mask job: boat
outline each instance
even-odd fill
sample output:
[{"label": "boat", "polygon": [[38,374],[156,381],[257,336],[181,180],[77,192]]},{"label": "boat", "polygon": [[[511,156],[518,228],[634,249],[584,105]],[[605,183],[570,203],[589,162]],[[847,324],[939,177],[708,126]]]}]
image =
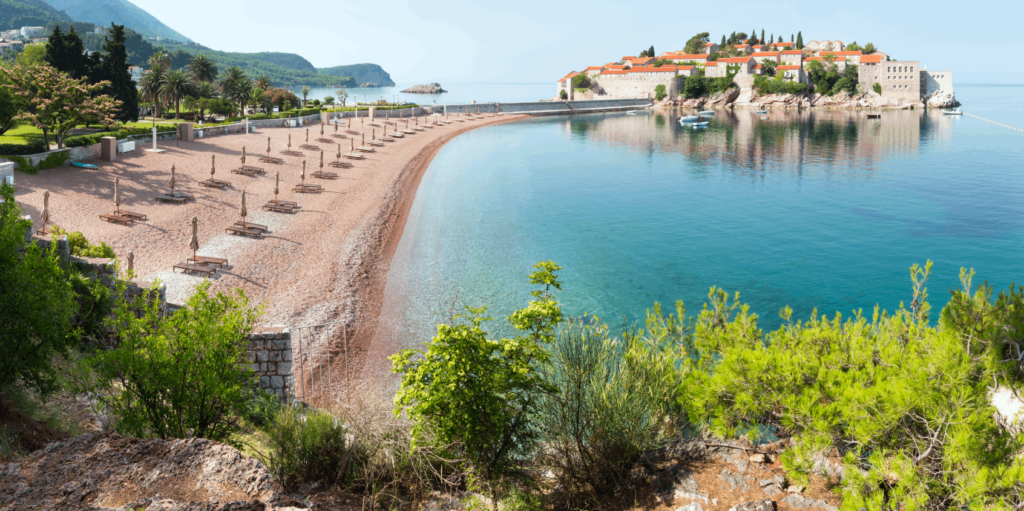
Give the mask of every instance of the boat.
[{"label": "boat", "polygon": [[695,128],[703,128],[708,127],[709,123],[710,122],[705,121],[704,122],[700,122],[692,123],[691,125]]},{"label": "boat", "polygon": [[97,165],[80,162],[77,162],[74,161],[70,162],[72,166],[80,168],[91,169],[97,169],[98,167]]},{"label": "boat", "polygon": [[637,113],[637,111],[635,110],[629,110],[631,111],[626,111],[626,114],[629,115],[636,115]]},{"label": "boat", "polygon": [[715,115],[715,111],[711,110],[705,110],[700,112],[699,113],[700,116],[713,116]]},{"label": "boat", "polygon": [[766,114],[769,112],[765,109],[761,109],[763,110],[757,110],[756,109],[755,114]]},{"label": "boat", "polygon": [[684,116],[679,119],[680,124],[687,123],[691,123],[698,122],[701,118],[697,115],[690,115],[688,116]]},{"label": "boat", "polygon": [[951,110],[945,110],[943,111],[943,115],[963,115],[963,113],[958,107],[957,109]]}]

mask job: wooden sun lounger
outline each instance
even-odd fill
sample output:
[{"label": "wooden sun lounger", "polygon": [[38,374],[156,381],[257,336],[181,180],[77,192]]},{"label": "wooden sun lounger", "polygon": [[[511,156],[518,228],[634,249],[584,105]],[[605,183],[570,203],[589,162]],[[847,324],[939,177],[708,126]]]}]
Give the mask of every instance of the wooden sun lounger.
[{"label": "wooden sun lounger", "polygon": [[381,125],[376,123],[369,123],[369,126],[374,127],[381,127]]},{"label": "wooden sun lounger", "polygon": [[179,204],[187,202],[186,197],[172,196],[165,194],[163,195],[155,197],[158,202],[168,202],[172,203]]},{"label": "wooden sun lounger", "polygon": [[319,138],[314,141],[321,143],[328,144],[334,144],[334,141],[330,139],[326,138]]},{"label": "wooden sun lounger", "polygon": [[337,168],[351,168],[354,166],[350,163],[341,161],[333,161],[328,163],[329,168],[330,167]]},{"label": "wooden sun lounger", "polygon": [[237,169],[232,169],[231,171],[232,173],[246,176],[251,177],[255,177],[259,174],[256,171],[244,169],[245,168],[239,168]]},{"label": "wooden sun lounger", "polygon": [[130,218],[134,220],[143,221],[147,219],[147,215],[139,213],[121,209],[118,214],[116,211],[114,214]]},{"label": "wooden sun lounger", "polygon": [[301,149],[308,151],[319,151],[321,148],[318,146],[310,144],[304,144],[300,146],[300,148]]},{"label": "wooden sun lounger", "polygon": [[207,179],[209,180],[199,181],[198,184],[202,186],[221,189],[231,186],[230,182],[219,180],[211,179]]},{"label": "wooden sun lounger", "polygon": [[448,125],[452,124],[452,121],[444,120],[440,122],[444,123],[442,124]]},{"label": "wooden sun lounger", "polygon": [[411,135],[415,135],[416,133],[415,131],[409,130],[402,130],[401,133],[404,134]]},{"label": "wooden sun lounger", "polygon": [[232,234],[252,237],[258,239],[262,237],[262,231],[256,229],[248,228],[237,227],[233,225],[226,228],[226,232]]},{"label": "wooden sun lounger", "polygon": [[330,172],[316,171],[311,174],[312,177],[322,179],[332,179],[330,180],[336,179],[339,177],[337,173]]},{"label": "wooden sun lounger", "polygon": [[350,159],[362,160],[364,158],[363,154],[355,153],[346,153],[348,154],[343,154],[343,157]]},{"label": "wooden sun lounger", "polygon": [[262,157],[257,160],[260,162],[276,164],[282,164],[284,163],[283,159],[275,157]]},{"label": "wooden sun lounger", "polygon": [[180,269],[185,273],[191,271],[204,274],[206,276],[216,273],[216,269],[211,266],[210,265],[192,262],[188,262],[184,263],[179,263],[174,265],[172,271]]},{"label": "wooden sun lounger", "polygon": [[269,200],[268,203],[277,205],[285,207],[291,207],[295,208],[299,206],[296,201],[273,200]]},{"label": "wooden sun lounger", "polygon": [[291,156],[304,156],[304,153],[298,151],[284,150],[285,151],[280,151],[280,154]]},{"label": "wooden sun lounger", "polygon": [[262,206],[263,209],[268,211],[290,213],[294,213],[296,209],[294,206],[290,206],[271,203],[268,203]]},{"label": "wooden sun lounger", "polygon": [[[341,139],[347,139],[347,136],[343,134],[331,134],[330,136],[334,138]],[[333,143],[333,141],[329,142],[332,143]]]},{"label": "wooden sun lounger", "polygon": [[318,185],[296,185],[292,191],[298,193],[320,193],[324,190]]},{"label": "wooden sun lounger", "polygon": [[113,214],[99,214],[100,219],[112,223],[118,223],[124,225],[128,225],[133,224],[135,220],[129,217]]},{"label": "wooden sun lounger", "polygon": [[392,136],[395,137],[400,138],[404,138],[404,134],[400,133],[393,133]]},{"label": "wooden sun lounger", "polygon": [[434,126],[430,124],[426,124],[422,127],[427,128],[433,128]]},{"label": "wooden sun lounger", "polygon": [[374,147],[358,146],[360,147],[356,147],[356,151],[358,151],[364,153],[374,153],[375,151]]},{"label": "wooden sun lounger", "polygon": [[420,132],[424,131],[426,130],[422,127],[413,127],[413,130]]},{"label": "wooden sun lounger", "polygon": [[269,231],[268,227],[264,225],[248,222],[243,223],[242,221],[236,221],[234,225],[237,227],[245,227],[254,229],[259,230],[265,233]]},{"label": "wooden sun lounger", "polygon": [[221,268],[228,263],[228,260],[224,258],[218,258],[203,256],[196,256],[194,257],[189,257],[186,261],[190,263],[194,263],[211,266],[216,265]]},{"label": "wooden sun lounger", "polygon": [[383,137],[379,140],[381,140],[385,142],[395,142],[395,139],[390,137]]}]

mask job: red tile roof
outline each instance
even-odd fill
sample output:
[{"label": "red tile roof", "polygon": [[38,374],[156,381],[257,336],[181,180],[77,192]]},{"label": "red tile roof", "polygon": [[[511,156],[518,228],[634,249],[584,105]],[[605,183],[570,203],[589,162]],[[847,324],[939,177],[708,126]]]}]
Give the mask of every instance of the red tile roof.
[{"label": "red tile roof", "polygon": [[879,63],[883,60],[881,55],[864,55],[859,59],[861,64],[868,63]]},{"label": "red tile roof", "polygon": [[667,72],[676,73],[676,66],[646,67],[640,66],[633,68],[628,72],[632,73],[647,72]]},{"label": "red tile roof", "polygon": [[774,43],[770,43],[772,47],[781,46],[794,46],[794,42],[778,42]]},{"label": "red tile roof", "polygon": [[849,51],[827,52],[819,52],[819,55],[824,55],[847,56],[859,56],[863,54],[863,52],[858,50],[859,51]]},{"label": "red tile roof", "polygon": [[624,61],[631,60],[637,58],[634,56],[625,56],[620,60]]},{"label": "red tile roof", "polygon": [[603,66],[590,66],[585,69],[588,71],[595,70],[599,70],[603,69]]},{"label": "red tile roof", "polygon": [[719,59],[719,62],[723,62],[731,64],[737,64],[748,63],[752,57],[732,57],[734,58]]},{"label": "red tile roof", "polygon": [[801,54],[804,52],[801,50],[787,50],[780,52],[784,55],[797,54]]},{"label": "red tile roof", "polygon": [[753,45],[752,48],[759,49],[759,48],[763,48],[764,45],[758,44],[760,45]]},{"label": "red tile roof", "polygon": [[752,57],[772,57],[779,56],[781,52],[757,52],[752,55]]},{"label": "red tile roof", "polygon": [[800,69],[800,66],[790,65],[787,65],[783,66],[779,66],[775,69],[780,70],[796,70]]},{"label": "red tile roof", "polygon": [[627,74],[628,72],[629,71],[617,70],[605,70],[600,73],[600,74],[605,75],[612,75]]},{"label": "red tile roof", "polygon": [[690,65],[686,65],[688,66],[677,66],[675,67],[679,70],[690,70],[694,68],[696,66]]},{"label": "red tile roof", "polygon": [[625,69],[626,65],[616,65],[612,64],[614,65],[609,65],[605,66],[606,70],[621,70]]},{"label": "red tile roof", "polygon": [[709,47],[713,45],[716,45],[716,43],[713,43],[709,42],[704,45],[705,47]]},{"label": "red tile roof", "polygon": [[714,61],[710,61],[706,63],[706,66],[711,67],[716,67],[718,64],[718,62]]},{"label": "red tile roof", "polygon": [[632,62],[636,65],[645,65],[648,63],[653,61],[654,59],[650,57],[646,57],[648,58],[637,58],[632,60]]},{"label": "red tile roof", "polygon": [[672,60],[705,60],[710,56],[703,54],[677,54],[670,57],[666,57],[667,59]]}]

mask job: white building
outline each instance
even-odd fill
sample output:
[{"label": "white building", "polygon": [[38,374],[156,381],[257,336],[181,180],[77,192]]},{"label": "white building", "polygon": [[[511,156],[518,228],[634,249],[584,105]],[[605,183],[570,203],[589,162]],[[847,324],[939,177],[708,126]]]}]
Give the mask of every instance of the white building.
[{"label": "white building", "polygon": [[43,31],[44,27],[38,26],[27,26],[21,27],[20,32],[21,37],[25,39],[29,39],[39,32]]}]

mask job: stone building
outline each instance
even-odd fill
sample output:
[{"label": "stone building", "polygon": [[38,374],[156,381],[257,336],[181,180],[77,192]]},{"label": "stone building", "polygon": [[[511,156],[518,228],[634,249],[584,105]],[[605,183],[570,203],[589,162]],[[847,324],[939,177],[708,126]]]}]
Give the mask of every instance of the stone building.
[{"label": "stone building", "polygon": [[922,66],[921,73],[921,91],[922,97],[927,97],[937,92],[942,92],[952,94],[954,93],[952,77],[952,71],[931,71]]},{"label": "stone building", "polygon": [[665,59],[674,62],[672,63],[691,62],[702,67],[708,60],[709,55],[701,54],[673,54],[664,57]]},{"label": "stone building", "polygon": [[804,46],[807,49],[814,52],[823,51],[843,51],[846,46],[843,42],[838,40],[834,41],[825,40],[821,41],[812,40]]},{"label": "stone building", "polygon": [[718,62],[727,66],[737,66],[737,74],[743,74],[745,75],[754,73],[757,63],[753,57],[749,56],[743,56],[741,57],[737,57],[721,59]]},{"label": "stone building", "polygon": [[759,53],[754,53],[751,57],[755,60],[756,64],[762,64],[766,61],[771,61],[777,64],[780,62],[780,52],[757,52]]},{"label": "stone building", "polygon": [[716,53],[721,49],[717,43],[706,43],[704,48],[704,52],[709,55]]},{"label": "stone building", "polygon": [[575,72],[571,72],[557,82],[557,86],[556,95],[560,97],[563,91],[567,94],[567,98],[572,96],[572,89],[571,85],[573,77],[580,73]]},{"label": "stone building", "polygon": [[751,53],[751,46],[748,44],[744,43],[742,44],[738,44],[734,45],[734,47],[738,52],[747,54]]},{"label": "stone building", "polygon": [[776,76],[781,76],[784,81],[795,82],[809,84],[809,79],[807,74],[801,66],[793,65],[781,65],[776,68]]},{"label": "stone building", "polygon": [[878,57],[868,56],[861,59],[862,63],[858,70],[858,85],[862,91],[872,90],[875,83],[880,84],[882,97],[892,100],[907,102],[921,102],[922,93],[922,71],[919,61],[887,61],[873,62]]},{"label": "stone building", "polygon": [[817,56],[839,60],[845,60],[849,63],[856,65],[860,63],[860,59],[863,55],[863,51],[826,51],[818,52]]},{"label": "stone building", "polygon": [[769,44],[771,51],[779,51],[793,49],[795,48],[795,42],[778,42]]},{"label": "stone building", "polygon": [[845,59],[838,58],[808,57],[803,60],[801,66],[806,70],[812,62],[818,61],[822,63],[826,68],[830,65],[835,66],[837,72],[844,73],[848,63]]},{"label": "stone building", "polygon": [[584,72],[589,76],[593,78],[600,74],[600,73],[604,68],[604,66],[588,66]]},{"label": "stone building", "polygon": [[799,50],[783,50],[779,56],[779,63],[785,65],[792,65],[801,66],[803,58],[803,51]]},{"label": "stone building", "polygon": [[677,66],[663,66],[659,67],[640,67],[624,71],[604,70],[596,80],[599,86],[610,99],[651,98],[655,97],[655,90],[658,85],[664,85],[670,98],[678,96],[677,71]]}]

